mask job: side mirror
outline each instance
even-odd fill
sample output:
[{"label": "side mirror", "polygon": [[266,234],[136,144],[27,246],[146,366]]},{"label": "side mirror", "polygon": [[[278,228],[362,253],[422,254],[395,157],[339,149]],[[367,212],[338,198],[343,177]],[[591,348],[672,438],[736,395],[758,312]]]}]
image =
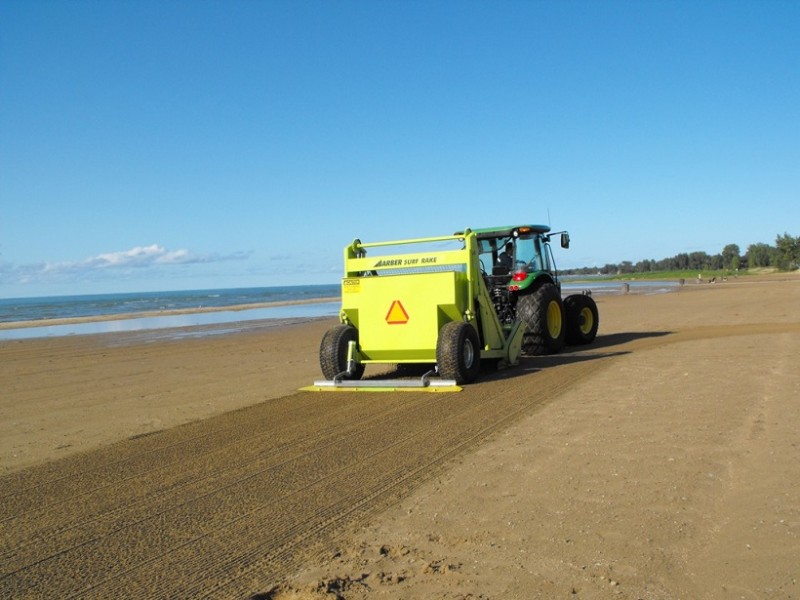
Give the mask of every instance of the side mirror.
[{"label": "side mirror", "polygon": [[565,249],[569,248],[570,240],[569,234],[566,232],[562,232],[560,238],[560,243],[561,247]]}]

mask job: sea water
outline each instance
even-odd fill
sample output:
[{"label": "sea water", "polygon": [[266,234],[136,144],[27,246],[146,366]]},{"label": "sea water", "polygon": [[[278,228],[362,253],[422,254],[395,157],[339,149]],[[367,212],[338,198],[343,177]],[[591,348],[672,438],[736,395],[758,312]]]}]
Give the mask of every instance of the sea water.
[{"label": "sea water", "polygon": [[[0,329],[0,340],[7,340],[130,331],[142,331],[212,326],[197,334],[202,335],[239,331],[256,321],[319,318],[337,316],[340,308],[339,301],[323,301],[327,298],[339,298],[340,284],[246,288],[45,297],[0,299],[0,323],[24,322],[28,325],[49,319],[105,317],[103,321]],[[676,290],[679,283],[667,281],[642,281],[630,282],[608,281],[577,282],[565,281],[562,286],[563,295],[589,290],[594,294],[651,293],[663,293]],[[157,315],[162,311],[191,310],[214,309],[208,312]],[[265,303],[286,303],[279,306],[240,308]],[[131,316],[137,313],[149,313],[142,316]],[[119,319],[107,319],[116,315]]]},{"label": "sea water", "polygon": [[266,303],[306,301],[340,296],[339,283],[326,285],[292,286],[175,291],[131,293],[0,299],[0,323],[6,322],[29,321],[60,318],[93,317],[137,313],[210,308],[219,308]]},{"label": "sea water", "polygon": [[[249,322],[267,319],[291,319],[336,316],[339,310],[339,302],[325,302],[324,299],[338,297],[340,293],[340,284],[293,286],[153,292],[0,299],[0,323],[23,322],[25,327],[0,329],[0,340],[187,327]],[[32,326],[38,320],[104,317],[104,320],[79,323]],[[207,312],[175,314],[171,311],[211,309]],[[267,307],[258,306],[267,303],[281,304]],[[162,311],[170,311],[169,315],[157,315]],[[138,313],[148,313],[141,316],[134,316]],[[219,327],[212,332],[223,331]]]}]

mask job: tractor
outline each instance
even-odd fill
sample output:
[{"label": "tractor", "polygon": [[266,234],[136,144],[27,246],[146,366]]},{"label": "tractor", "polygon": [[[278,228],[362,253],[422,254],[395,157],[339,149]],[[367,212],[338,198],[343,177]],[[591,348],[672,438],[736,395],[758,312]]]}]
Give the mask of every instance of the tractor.
[{"label": "tractor", "polygon": [[[325,380],[316,381],[308,390],[399,390],[424,388],[428,391],[456,391],[477,378],[482,364],[501,368],[517,364],[521,354],[538,355],[557,353],[566,345],[590,344],[596,337],[599,320],[596,304],[588,292],[570,295],[562,300],[561,287],[550,245],[551,238],[559,234],[561,247],[569,248],[570,239],[567,231],[550,233],[550,227],[542,225],[521,225],[517,226],[462,230],[450,236],[364,243],[357,239],[344,248],[344,269],[340,324],[326,331],[320,344],[320,364]],[[392,364],[402,367],[426,365],[428,370],[418,379],[361,379],[367,364]]]}]

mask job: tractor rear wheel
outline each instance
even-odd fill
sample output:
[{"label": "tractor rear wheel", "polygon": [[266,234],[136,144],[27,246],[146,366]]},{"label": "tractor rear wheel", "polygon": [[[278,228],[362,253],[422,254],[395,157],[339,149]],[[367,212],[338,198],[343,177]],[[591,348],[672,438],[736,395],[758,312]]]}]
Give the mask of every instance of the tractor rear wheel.
[{"label": "tractor rear wheel", "polygon": [[544,284],[532,293],[520,297],[517,304],[517,317],[527,324],[523,338],[523,351],[530,355],[538,355],[553,354],[559,352],[564,347],[565,329],[564,308],[558,288],[553,284]]},{"label": "tractor rear wheel", "polygon": [[[331,380],[337,375],[347,370],[348,347],[350,341],[358,342],[358,331],[350,325],[341,324],[329,329],[323,337],[320,346],[320,364],[323,375],[326,379]],[[366,366],[357,362],[354,374],[343,377],[346,379],[360,379],[364,372]]]},{"label": "tractor rear wheel", "polygon": [[564,298],[564,305],[566,316],[566,343],[572,345],[590,344],[596,338],[599,322],[599,315],[595,301],[589,295],[575,294]]},{"label": "tractor rear wheel", "polygon": [[457,384],[469,383],[475,379],[480,369],[480,352],[479,339],[475,328],[463,321],[451,321],[443,326],[440,331],[437,342],[436,355],[439,373],[442,378],[455,380]]}]

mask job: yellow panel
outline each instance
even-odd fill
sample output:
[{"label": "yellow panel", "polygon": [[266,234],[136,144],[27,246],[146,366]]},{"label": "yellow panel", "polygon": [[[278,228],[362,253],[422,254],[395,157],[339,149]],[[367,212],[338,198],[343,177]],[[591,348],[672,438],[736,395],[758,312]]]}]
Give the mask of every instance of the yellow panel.
[{"label": "yellow panel", "polygon": [[468,292],[465,274],[460,272],[434,272],[409,275],[359,277],[357,286],[351,278],[345,279],[347,292],[342,294],[343,310],[354,322],[359,330],[359,345],[363,361],[407,361],[434,362],[439,329],[444,320],[460,320],[466,308]]}]

